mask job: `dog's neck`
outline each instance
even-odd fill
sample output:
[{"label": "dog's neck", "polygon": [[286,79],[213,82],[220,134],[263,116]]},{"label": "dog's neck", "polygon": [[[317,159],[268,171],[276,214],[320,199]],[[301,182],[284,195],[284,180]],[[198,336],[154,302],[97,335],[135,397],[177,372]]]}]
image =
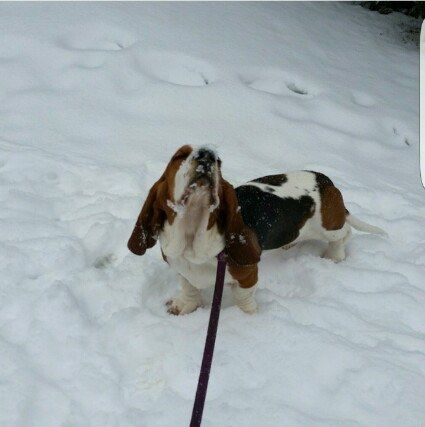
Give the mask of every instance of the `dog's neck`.
[{"label": "dog's neck", "polygon": [[172,225],[165,223],[164,228],[160,236],[161,246],[165,255],[171,258],[183,257],[193,263],[199,264],[215,256],[224,246],[224,239],[219,233],[215,225],[208,230],[208,225],[211,212],[212,199],[210,189],[196,188],[186,201],[183,209],[180,210]]},{"label": "dog's neck", "polygon": [[204,233],[207,229],[210,211],[211,199],[210,193],[207,189],[201,188],[197,188],[189,197],[186,204],[186,208],[183,215],[181,225],[183,227],[187,246],[191,246],[195,235],[199,233]]}]

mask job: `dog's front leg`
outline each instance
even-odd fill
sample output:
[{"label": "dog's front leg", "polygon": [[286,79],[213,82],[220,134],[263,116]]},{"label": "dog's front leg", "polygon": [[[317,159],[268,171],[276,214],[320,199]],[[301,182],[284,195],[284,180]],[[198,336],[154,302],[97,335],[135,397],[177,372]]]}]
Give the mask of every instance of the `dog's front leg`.
[{"label": "dog's front leg", "polygon": [[247,313],[252,314],[257,312],[257,304],[255,300],[254,296],[257,286],[257,284],[249,288],[244,288],[240,287],[238,283],[232,284],[232,291],[235,303],[241,310]]},{"label": "dog's front leg", "polygon": [[199,307],[202,306],[202,300],[200,292],[197,288],[193,286],[181,275],[181,289],[180,294],[176,297],[168,301],[166,304],[168,308],[168,313],[176,315],[182,315],[190,313],[194,311]]}]

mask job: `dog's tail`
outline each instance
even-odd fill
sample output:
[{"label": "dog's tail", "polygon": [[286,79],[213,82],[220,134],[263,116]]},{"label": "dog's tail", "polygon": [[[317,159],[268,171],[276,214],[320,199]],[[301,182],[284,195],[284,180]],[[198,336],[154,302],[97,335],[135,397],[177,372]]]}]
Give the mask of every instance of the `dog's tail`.
[{"label": "dog's tail", "polygon": [[367,223],[359,219],[351,214],[347,211],[346,212],[346,222],[350,225],[357,230],[368,233],[382,235],[388,237],[388,234],[382,229],[376,226]]}]

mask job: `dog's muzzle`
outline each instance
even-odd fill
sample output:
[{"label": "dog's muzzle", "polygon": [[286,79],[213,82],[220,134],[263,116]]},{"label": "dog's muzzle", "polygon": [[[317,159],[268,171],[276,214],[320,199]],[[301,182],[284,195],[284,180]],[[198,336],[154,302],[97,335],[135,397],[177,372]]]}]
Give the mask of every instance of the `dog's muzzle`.
[{"label": "dog's muzzle", "polygon": [[216,162],[216,157],[215,153],[211,150],[204,148],[202,148],[195,154],[194,159],[196,161],[195,176],[194,181],[203,184],[207,184],[211,185],[213,182],[213,170],[215,166]]}]

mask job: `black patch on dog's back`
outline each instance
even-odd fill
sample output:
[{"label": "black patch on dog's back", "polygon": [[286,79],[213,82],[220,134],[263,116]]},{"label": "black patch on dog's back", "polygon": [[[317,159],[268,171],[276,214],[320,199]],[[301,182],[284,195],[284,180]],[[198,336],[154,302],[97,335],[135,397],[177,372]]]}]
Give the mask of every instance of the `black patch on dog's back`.
[{"label": "black patch on dog's back", "polygon": [[287,182],[287,178],[286,174],[278,174],[276,175],[271,175],[258,178],[253,180],[253,182],[256,182],[270,185],[275,186],[280,186],[286,182]]},{"label": "black patch on dog's back", "polygon": [[304,195],[297,199],[293,198],[282,198],[268,192],[263,191],[257,187],[252,185],[243,185],[235,189],[241,210],[242,216],[246,225],[256,232],[260,244],[263,250],[279,248],[295,240],[299,236],[299,231],[307,220],[313,216],[315,208],[315,202],[310,196]]}]

